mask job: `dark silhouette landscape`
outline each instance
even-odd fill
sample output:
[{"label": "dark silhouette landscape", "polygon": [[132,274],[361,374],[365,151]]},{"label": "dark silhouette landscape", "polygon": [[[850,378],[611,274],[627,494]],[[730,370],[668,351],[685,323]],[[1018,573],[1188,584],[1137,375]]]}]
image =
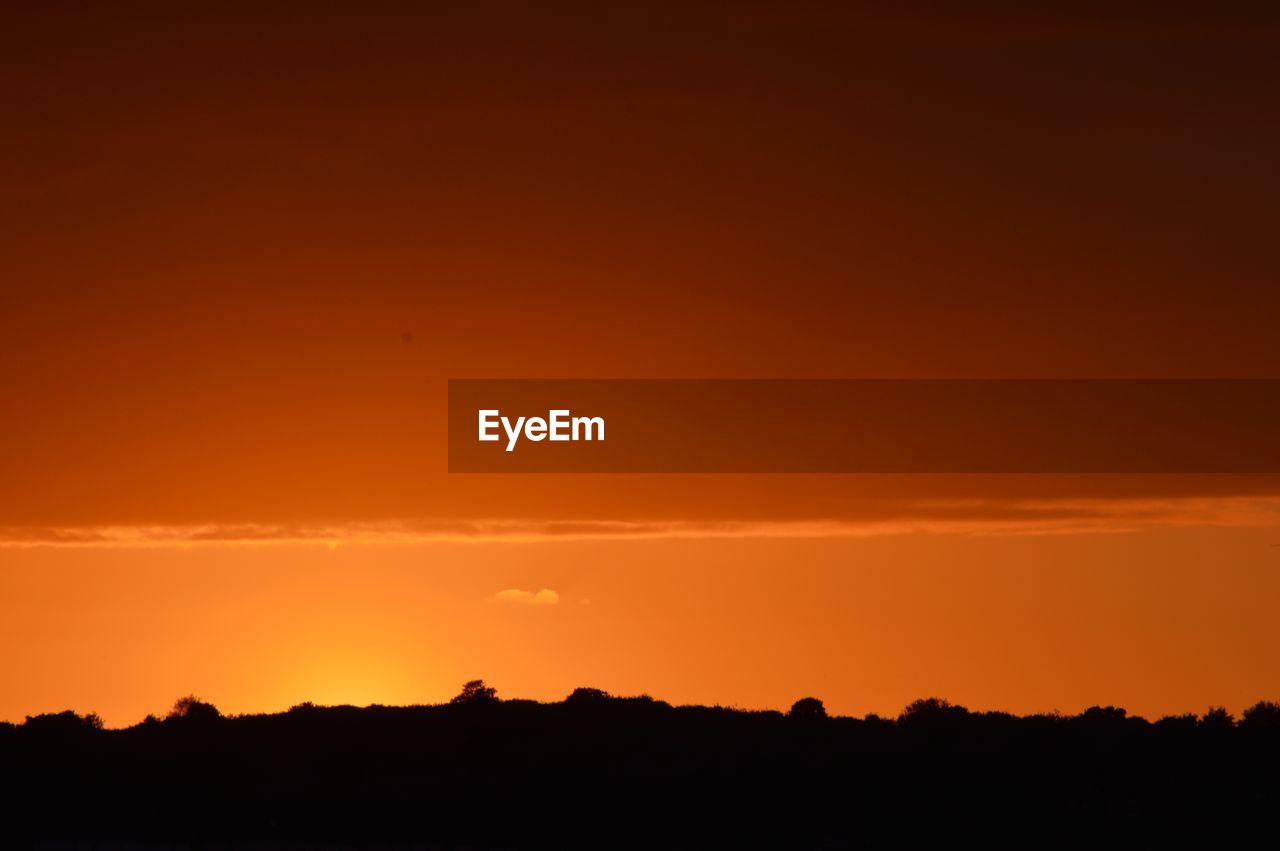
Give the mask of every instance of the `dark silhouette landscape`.
[{"label": "dark silhouette landscape", "polygon": [[502,699],[482,681],[472,681],[448,704],[429,706],[320,707],[305,702],[284,713],[228,717],[197,697],[181,698],[165,718],[152,717],[128,729],[104,729],[100,719],[67,711],[0,725],[4,834],[9,844],[45,847],[388,847],[452,848],[763,847],[785,848],[912,847],[937,839],[977,841],[981,845],[1162,847],[1272,835],[1280,809],[1280,704],[1260,701],[1237,719],[1222,709],[1149,721],[1114,707],[1093,707],[1077,715],[974,712],[936,698],[915,701],[896,717],[830,717],[818,698],[801,698],[786,712],[672,705],[647,696],[619,697],[585,687],[554,703]]}]

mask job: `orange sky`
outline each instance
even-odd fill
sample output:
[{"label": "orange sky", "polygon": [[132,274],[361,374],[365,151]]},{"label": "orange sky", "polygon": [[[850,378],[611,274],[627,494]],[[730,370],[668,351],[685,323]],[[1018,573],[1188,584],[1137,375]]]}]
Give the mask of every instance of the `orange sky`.
[{"label": "orange sky", "polygon": [[[487,676],[503,693],[555,698],[580,683],[677,699],[779,706],[812,691],[842,711],[891,711],[924,692],[1005,709],[1073,709],[1101,700],[1156,714],[1270,698],[1280,633],[1255,608],[1274,596],[1276,477],[449,476],[444,470],[445,378],[456,377],[1280,377],[1274,232],[1280,211],[1277,24],[1251,9],[1162,7],[1158,19],[1127,3],[1089,12],[919,8],[911,13],[824,4],[682,4],[681,11],[503,4],[479,13],[380,2],[350,10],[222,4],[201,9],[128,4],[19,4],[2,12],[0,258],[0,719],[70,706],[125,724],[193,689],[233,711],[275,708],[293,701],[441,700],[465,677]],[[493,602],[502,589],[558,592],[554,607]]]}]

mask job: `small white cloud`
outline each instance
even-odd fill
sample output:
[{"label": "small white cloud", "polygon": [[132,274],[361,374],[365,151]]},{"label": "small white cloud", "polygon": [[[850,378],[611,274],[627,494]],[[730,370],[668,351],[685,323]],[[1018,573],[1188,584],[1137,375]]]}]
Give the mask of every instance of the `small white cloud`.
[{"label": "small white cloud", "polygon": [[505,589],[495,594],[493,599],[501,602],[524,605],[537,605],[541,606],[554,605],[559,602],[559,594],[554,590],[543,588],[536,592],[517,589]]}]

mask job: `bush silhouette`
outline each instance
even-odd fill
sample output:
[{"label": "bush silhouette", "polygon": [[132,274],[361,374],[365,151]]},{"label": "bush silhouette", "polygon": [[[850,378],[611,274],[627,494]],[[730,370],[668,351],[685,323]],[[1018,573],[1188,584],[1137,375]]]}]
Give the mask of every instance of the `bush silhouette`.
[{"label": "bush silhouette", "polygon": [[565,704],[574,705],[600,704],[608,701],[611,697],[608,692],[601,689],[588,687],[579,687],[572,692],[565,700]]},{"label": "bush silhouette", "polygon": [[1200,720],[1199,725],[1203,728],[1211,730],[1228,730],[1234,728],[1235,724],[1233,716],[1224,707],[1211,707]]},{"label": "bush silhouette", "polygon": [[74,734],[99,731],[103,729],[103,721],[95,712],[82,716],[70,710],[57,713],[47,713],[26,717],[23,728],[35,732],[53,734]]},{"label": "bush silhouette", "polygon": [[936,697],[931,697],[914,701],[904,708],[899,717],[899,723],[921,725],[959,720],[965,718],[970,714],[968,709],[962,706],[952,704],[947,700]]},{"label": "bush silhouette", "polygon": [[1130,720],[1126,709],[1113,706],[1095,706],[1086,709],[1077,719],[1080,723],[1103,728],[1110,726],[1121,725]]}]

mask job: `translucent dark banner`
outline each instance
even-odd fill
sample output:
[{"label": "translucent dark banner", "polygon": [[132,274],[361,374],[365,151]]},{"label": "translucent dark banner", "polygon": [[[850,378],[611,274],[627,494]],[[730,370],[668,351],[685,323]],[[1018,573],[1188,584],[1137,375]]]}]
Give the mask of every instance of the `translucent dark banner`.
[{"label": "translucent dark banner", "polygon": [[901,380],[645,379],[641,380],[455,379],[449,382],[449,471],[457,473],[1168,473],[1220,474],[1280,472],[1280,379],[1058,380]]}]

